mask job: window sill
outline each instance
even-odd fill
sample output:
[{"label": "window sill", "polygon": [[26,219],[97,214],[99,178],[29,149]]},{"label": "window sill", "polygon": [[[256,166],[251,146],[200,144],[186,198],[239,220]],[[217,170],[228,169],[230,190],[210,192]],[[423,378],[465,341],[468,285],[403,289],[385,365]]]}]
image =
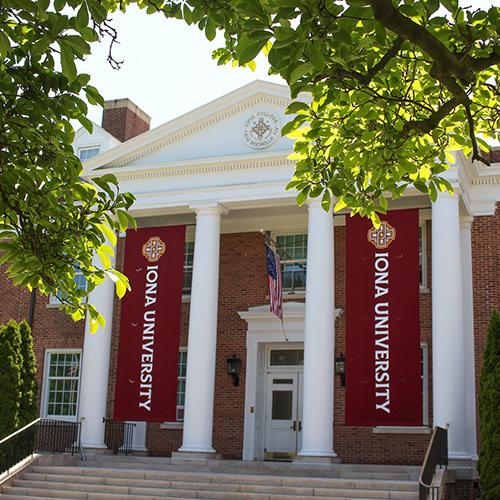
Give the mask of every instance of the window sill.
[{"label": "window sill", "polygon": [[55,415],[41,415],[40,418],[43,419],[48,420],[52,420],[68,422],[77,422],[77,417],[75,416]]},{"label": "window sill", "polygon": [[430,292],[430,288],[422,286],[420,286],[420,293],[423,294],[429,294]]},{"label": "window sill", "polygon": [[183,293],[181,302],[184,303],[190,303],[191,295],[184,294]]},{"label": "window sill", "polygon": [[293,292],[288,292],[284,291],[283,294],[283,299],[284,301],[303,300],[305,299],[305,291]]},{"label": "window sill", "polygon": [[160,429],[183,429],[183,422],[163,422],[161,423],[160,424]]},{"label": "window sill", "polygon": [[431,428],[426,426],[379,426],[371,428],[374,434],[431,434]]},{"label": "window sill", "polygon": [[[61,303],[59,302],[50,302],[50,301],[46,304],[46,308],[52,309],[56,309],[60,307],[61,305]],[[87,302],[88,301],[84,300],[83,299],[82,304],[86,304]]]},{"label": "window sill", "polygon": [[60,307],[60,303],[47,303],[46,306],[46,308],[52,309],[56,309]]}]

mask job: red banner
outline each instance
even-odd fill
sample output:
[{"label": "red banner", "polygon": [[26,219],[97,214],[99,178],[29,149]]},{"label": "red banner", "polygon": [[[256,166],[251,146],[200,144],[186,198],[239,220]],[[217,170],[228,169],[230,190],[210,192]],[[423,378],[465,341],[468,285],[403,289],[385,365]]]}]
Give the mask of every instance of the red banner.
[{"label": "red banner", "polygon": [[346,304],[346,424],[356,426],[407,426],[422,425],[422,399],[419,316],[419,226],[417,209],[391,211],[383,217],[379,229],[374,228],[369,220],[359,217],[347,217],[346,230],[346,281],[347,285]]},{"label": "red banner", "polygon": [[119,420],[144,421],[175,421],[181,311],[185,231],[185,226],[170,226],[127,231],[124,272],[129,279],[132,290],[122,299],[120,330],[114,411],[114,419]]}]

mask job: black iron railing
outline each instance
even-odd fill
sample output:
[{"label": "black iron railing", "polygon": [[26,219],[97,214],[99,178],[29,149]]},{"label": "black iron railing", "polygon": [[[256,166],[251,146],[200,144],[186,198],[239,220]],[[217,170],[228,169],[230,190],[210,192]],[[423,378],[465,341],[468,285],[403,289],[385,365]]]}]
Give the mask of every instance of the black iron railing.
[{"label": "black iron railing", "polygon": [[37,428],[37,425],[40,419],[36,419],[36,420],[6,437],[0,440],[0,474],[10,470],[17,463],[33,454],[35,450],[35,444]]},{"label": "black iron railing", "polygon": [[105,425],[105,435],[104,440],[107,448],[113,451],[113,454],[123,453],[127,455],[132,452],[133,440],[133,433],[135,424],[122,421],[119,421],[102,418]]},{"label": "black iron railing", "polygon": [[80,452],[81,442],[80,444],[81,426],[80,422],[61,421],[48,419],[41,419],[38,424],[37,428],[36,451],[44,452],[59,453],[65,452],[67,453],[76,454]]},{"label": "black iron railing", "polygon": [[36,452],[67,452],[72,454],[80,452],[80,423],[76,422],[69,422],[38,418],[29,424],[11,434],[0,441],[0,474],[11,469],[16,464],[32,455]]},{"label": "black iron railing", "polygon": [[440,427],[435,427],[432,434],[426,453],[420,474],[419,483],[419,500],[428,500],[429,496],[433,500],[439,499],[439,485],[432,485],[435,472],[437,467],[443,468],[448,466],[448,433],[447,429]]}]

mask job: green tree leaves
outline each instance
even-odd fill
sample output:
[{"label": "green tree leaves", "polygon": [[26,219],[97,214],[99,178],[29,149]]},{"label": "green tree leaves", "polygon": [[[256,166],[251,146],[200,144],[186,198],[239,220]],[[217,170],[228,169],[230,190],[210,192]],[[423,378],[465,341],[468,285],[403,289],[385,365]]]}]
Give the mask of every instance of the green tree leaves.
[{"label": "green tree leaves", "polygon": [[[453,152],[459,149],[479,162],[489,139],[500,140],[499,64],[500,60],[500,8],[481,9],[461,8],[456,0],[350,0],[346,3],[339,0],[171,0],[54,0],[4,0],[0,6],[0,238],[0,262],[10,263],[8,271],[13,283],[46,293],[60,291],[64,299],[63,307],[77,320],[88,311],[94,328],[104,321],[95,308],[85,302],[86,295],[105,279],[113,279],[120,297],[128,287],[127,279],[113,270],[110,249],[116,242],[116,232],[135,225],[127,211],[133,202],[132,195],[120,192],[113,176],[82,180],[82,167],[71,146],[75,134],[70,121],[76,119],[90,131],[84,94],[90,104],[103,104],[103,98],[89,82],[89,75],[78,74],[77,63],[90,52],[90,44],[107,35],[116,40],[107,14],[117,9],[125,10],[132,1],[149,14],[157,13],[195,25],[211,40],[222,31],[225,45],[212,54],[219,64],[233,63],[252,67],[259,52],[267,55],[272,73],[279,74],[288,82],[294,102],[288,109],[291,119],[281,131],[295,141],[291,158],[298,163],[288,188],[297,191],[299,204],[311,197],[320,197],[325,208],[345,209],[378,220],[378,213],[387,211],[387,198],[398,198],[411,186],[435,199],[438,192],[452,189],[441,175],[453,160]],[[81,269],[88,281],[88,291],[78,290],[74,282],[75,269]],[[101,259],[98,267],[91,257],[97,252]]]},{"label": "green tree leaves", "polygon": [[498,84],[500,9],[461,8],[456,0],[441,1],[401,0],[350,0],[346,3],[335,0],[325,2],[278,0],[268,1],[254,0],[205,2],[201,0],[188,0],[192,13],[204,8],[206,18],[212,20],[225,35],[225,46],[213,53],[221,65],[232,60],[246,65],[262,51],[267,55],[273,73],[280,74],[289,84],[293,99],[302,93],[310,94],[310,105],[296,101],[287,111],[294,116],[281,132],[295,140],[294,153],[290,158],[297,161],[295,174],[288,187],[298,192],[297,202],[301,204],[309,197],[323,192],[325,208],[333,196],[337,197],[336,210],[347,208],[377,221],[377,212],[386,212],[388,198],[399,198],[410,185],[434,199],[439,191],[450,190],[452,186],[440,176],[453,160],[453,152],[461,149],[475,160],[482,161],[480,149],[488,149],[484,139],[500,140],[500,108]]},{"label": "green tree leaves", "polygon": [[21,399],[21,391],[23,386],[22,375],[23,358],[21,351],[21,345],[22,341],[19,326],[15,321],[11,321],[6,324],[0,326],[0,351],[2,354],[2,361],[0,364],[0,385],[3,389],[0,392],[0,407],[2,410],[0,413],[0,439],[4,438],[20,426],[19,411]]},{"label": "green tree leaves", "polygon": [[[0,145],[0,262],[8,264],[7,273],[14,284],[61,297],[61,307],[75,319],[82,319],[88,312],[93,330],[105,321],[94,306],[87,302],[87,296],[98,285],[112,276],[120,297],[129,286],[125,276],[113,273],[113,247],[116,243],[116,232],[135,224],[127,212],[134,200],[132,195],[120,192],[115,176],[96,177],[89,181],[82,178],[82,165],[71,148],[75,133],[70,120],[77,120],[90,132],[93,126],[86,116],[87,105],[80,95],[85,95],[91,104],[103,104],[103,99],[95,87],[89,85],[90,75],[78,74],[76,63],[90,53],[90,42],[96,41],[106,27],[108,12],[118,7],[117,3],[92,0],[56,0],[53,4],[48,1],[6,0],[0,6]],[[75,270],[83,273],[87,281],[87,290],[76,287]],[[92,260],[96,252],[101,260]]]}]

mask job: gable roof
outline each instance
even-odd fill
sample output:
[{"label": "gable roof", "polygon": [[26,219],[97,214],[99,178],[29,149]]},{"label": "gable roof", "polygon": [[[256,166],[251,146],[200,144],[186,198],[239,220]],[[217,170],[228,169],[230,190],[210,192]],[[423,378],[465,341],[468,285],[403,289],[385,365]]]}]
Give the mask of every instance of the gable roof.
[{"label": "gable roof", "polygon": [[86,136],[90,136],[95,134],[105,138],[112,143],[117,145],[121,144],[119,140],[114,137],[114,136],[101,126],[96,123],[92,121],[93,129],[92,135],[85,128],[81,126],[75,133],[75,137],[74,138],[73,143],[77,143]]},{"label": "gable roof", "polygon": [[217,123],[258,103],[268,103],[286,107],[291,101],[288,86],[257,80],[248,84],[191,111],[127,141],[87,161],[84,174],[91,175],[94,170],[121,167],[155,151],[165,147]]}]

